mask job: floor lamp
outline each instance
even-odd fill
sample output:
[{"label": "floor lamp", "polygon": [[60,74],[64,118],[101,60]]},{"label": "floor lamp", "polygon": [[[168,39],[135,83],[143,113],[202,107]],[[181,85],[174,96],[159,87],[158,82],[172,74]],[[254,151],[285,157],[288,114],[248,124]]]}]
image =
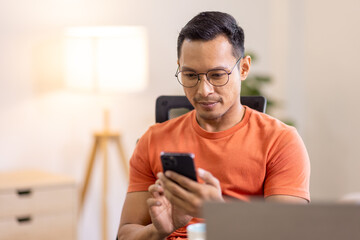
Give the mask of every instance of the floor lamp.
[{"label": "floor lamp", "polygon": [[100,152],[102,153],[103,174],[102,191],[102,223],[101,221],[102,229],[102,239],[108,239],[107,232],[107,220],[108,216],[107,212],[108,208],[107,204],[108,184],[108,144],[114,143],[117,148],[120,159],[120,164],[122,168],[125,173],[126,179],[128,179],[128,168],[126,156],[123,147],[121,143],[121,136],[120,132],[112,131],[109,129],[108,118],[108,111],[105,109],[104,114],[105,122],[103,131],[97,132],[93,134],[94,141],[88,161],[80,197],[80,212],[83,208],[84,202],[89,188],[89,184],[91,176],[94,170],[94,165],[97,153]]},{"label": "floor lamp", "polygon": [[[68,87],[77,89],[94,91],[99,93],[118,92],[129,92],[143,90],[146,85],[147,67],[147,45],[146,32],[143,27],[139,27],[120,26],[118,27],[77,27],[69,28],[66,32],[66,81]],[[117,148],[120,158],[120,165],[128,178],[128,166],[126,157],[121,141],[121,134],[115,131],[111,131],[109,125],[109,111],[104,109],[104,125],[102,131],[93,133],[93,144],[86,168],[82,187],[80,195],[80,211],[82,210],[85,203],[91,177],[94,170],[94,165],[98,151],[101,151],[103,167],[102,175],[102,202],[101,206],[102,212],[101,222],[102,230],[102,240],[108,240],[107,227],[108,217],[107,213],[108,209],[107,203],[108,185],[108,145],[114,143]]]}]

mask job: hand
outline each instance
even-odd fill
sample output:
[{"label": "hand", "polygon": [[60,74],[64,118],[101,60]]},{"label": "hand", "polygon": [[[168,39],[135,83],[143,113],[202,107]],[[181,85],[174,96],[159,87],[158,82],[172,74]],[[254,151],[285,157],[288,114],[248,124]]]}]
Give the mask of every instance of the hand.
[{"label": "hand", "polygon": [[209,172],[199,168],[197,171],[198,175],[205,183],[199,183],[181,175],[171,171],[166,171],[165,175],[162,173],[158,173],[158,175],[164,194],[169,202],[174,206],[183,210],[187,214],[194,217],[201,217],[201,210],[203,205],[205,201],[223,201],[220,184],[217,178],[216,178]]},{"label": "hand", "polygon": [[181,210],[175,206],[172,205],[164,195],[164,190],[161,185],[161,181],[157,180],[155,184],[151,185],[148,190],[152,197],[148,199],[147,202],[149,208],[149,212],[151,217],[152,223],[158,232],[161,238],[163,238],[169,235],[177,229],[186,225],[193,217],[187,215]]}]

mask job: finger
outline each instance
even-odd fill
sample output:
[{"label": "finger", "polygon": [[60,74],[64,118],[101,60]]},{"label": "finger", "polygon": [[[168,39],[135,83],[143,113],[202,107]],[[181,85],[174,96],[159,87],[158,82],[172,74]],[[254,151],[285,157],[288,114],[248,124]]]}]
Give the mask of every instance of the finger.
[{"label": "finger", "polygon": [[157,175],[159,179],[157,180],[160,182],[161,186],[165,188],[170,185],[174,184],[174,181],[166,176],[164,173],[158,173]]},{"label": "finger", "polygon": [[162,196],[164,192],[164,191],[163,187],[157,184],[152,184],[154,185],[149,186],[148,190],[151,195],[156,198]]},{"label": "finger", "polygon": [[157,179],[155,183],[156,184],[161,186],[162,184],[160,179]]},{"label": "finger", "polygon": [[[165,174],[166,178],[167,178],[175,182],[182,187],[192,192],[197,190],[199,187],[199,183],[192,180],[182,175],[172,171],[166,171]],[[160,179],[162,180],[165,179],[164,177]]]},{"label": "finger", "polygon": [[148,207],[161,206],[161,202],[153,198],[149,198],[148,200],[147,198],[147,203]]},{"label": "finger", "polygon": [[191,198],[191,200],[186,200],[184,196],[189,196],[189,194],[188,193],[181,196],[179,196],[175,194],[173,194],[169,191],[165,190],[164,194],[167,199],[175,206],[177,207],[178,211],[181,211],[185,213],[194,217],[198,216],[199,209],[201,208],[202,204],[202,203],[201,199],[194,197]]},{"label": "finger", "polygon": [[213,186],[217,188],[221,187],[220,186],[219,180],[216,178],[209,172],[201,168],[198,168],[197,171],[199,177],[207,184]]},{"label": "finger", "polygon": [[[182,186],[177,182],[167,177],[163,174],[158,174],[159,178],[163,185],[164,193],[164,195],[166,191],[168,193],[166,195],[170,203],[173,198],[173,196],[180,199],[187,201],[189,201],[194,197],[194,193],[190,191],[190,190],[186,188],[187,184],[184,184],[184,186]],[[177,174],[177,177],[183,180],[179,180],[180,184],[182,181],[193,181],[181,175]],[[176,174],[176,173],[172,171],[170,175],[175,174]]]},{"label": "finger", "polygon": [[161,192],[163,191],[163,187],[161,185],[157,184],[153,184],[149,186],[148,190],[150,193],[157,192]]},{"label": "finger", "polygon": [[[176,197],[187,201],[191,199],[194,195],[193,193],[176,183],[170,180],[169,180],[165,183],[164,188],[164,193],[166,197],[166,191],[168,194],[168,198],[170,192],[171,196],[176,196]],[[171,199],[172,198],[168,199],[171,200]]]},{"label": "finger", "polygon": [[190,210],[191,208],[189,202],[185,200],[178,196],[173,194],[169,191],[165,191],[164,194],[166,198],[172,205],[177,207],[179,209],[177,210],[182,210],[187,213],[187,214],[191,212]]},{"label": "finger", "polygon": [[159,181],[161,181],[161,179],[164,175],[163,172],[158,172],[157,175]]}]

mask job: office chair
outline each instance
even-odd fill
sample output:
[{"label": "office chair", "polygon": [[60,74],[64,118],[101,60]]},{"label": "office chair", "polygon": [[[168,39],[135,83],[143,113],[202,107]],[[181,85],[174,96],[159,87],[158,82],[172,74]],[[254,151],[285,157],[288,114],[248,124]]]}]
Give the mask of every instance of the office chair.
[{"label": "office chair", "polygon": [[[160,123],[166,121],[170,119],[170,111],[174,109],[186,109],[188,112],[194,109],[193,107],[186,97],[187,96],[159,96],[156,101],[156,123]],[[241,96],[241,103],[247,106],[260,112],[265,113],[266,107],[267,102],[265,97],[261,96]]]}]

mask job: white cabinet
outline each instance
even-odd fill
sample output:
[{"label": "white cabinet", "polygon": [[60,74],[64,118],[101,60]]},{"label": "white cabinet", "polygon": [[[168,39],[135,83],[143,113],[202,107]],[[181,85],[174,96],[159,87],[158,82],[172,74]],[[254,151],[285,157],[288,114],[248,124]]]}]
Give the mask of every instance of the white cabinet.
[{"label": "white cabinet", "polygon": [[72,240],[76,240],[76,230],[78,194],[75,181],[67,176],[62,176],[34,170],[25,170],[27,171],[5,172],[0,173],[0,240],[19,240],[17,239],[38,240],[49,239],[56,240],[61,239]]}]

